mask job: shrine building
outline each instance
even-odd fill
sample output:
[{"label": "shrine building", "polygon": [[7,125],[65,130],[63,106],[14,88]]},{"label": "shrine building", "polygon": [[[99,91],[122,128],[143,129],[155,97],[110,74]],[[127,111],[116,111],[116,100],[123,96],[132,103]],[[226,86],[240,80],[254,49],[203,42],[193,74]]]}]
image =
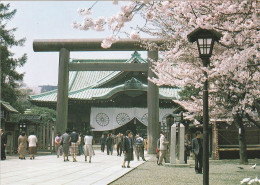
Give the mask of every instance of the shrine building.
[{"label": "shrine building", "polygon": [[[67,127],[71,129],[74,128],[83,133],[87,130],[91,129],[96,137],[97,139],[103,132],[112,132],[116,134],[119,132],[125,133],[128,129],[132,130],[134,134],[139,133],[143,135],[147,133],[146,128],[148,124],[147,113],[147,94],[148,74],[144,72],[102,71],[70,71],[69,74],[68,111],[68,123]],[[178,91],[180,91],[180,88],[164,87],[159,87],[159,121],[161,125],[159,129],[163,130],[170,129],[166,125],[166,117],[178,106],[171,99],[179,99]],[[51,91],[42,93],[38,95],[34,95],[30,97],[30,101],[36,105],[56,109],[57,99],[57,89]],[[129,59],[110,59],[101,60],[91,59],[85,60],[71,59],[70,63],[83,63],[87,62],[104,63],[147,63],[147,60],[143,59],[138,52],[134,52]]]}]

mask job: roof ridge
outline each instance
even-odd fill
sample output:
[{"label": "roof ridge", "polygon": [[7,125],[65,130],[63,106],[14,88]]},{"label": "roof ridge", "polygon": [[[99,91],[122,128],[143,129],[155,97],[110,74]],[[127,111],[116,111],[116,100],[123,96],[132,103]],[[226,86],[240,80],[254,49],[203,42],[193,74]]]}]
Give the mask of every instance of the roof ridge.
[{"label": "roof ridge", "polygon": [[35,98],[42,97],[43,96],[52,94],[58,91],[58,89],[55,89],[55,90],[44,92],[37,95],[29,95],[30,100],[31,98]]},{"label": "roof ridge", "polygon": [[80,63],[86,62],[97,61],[101,61],[99,62],[104,61],[117,61],[124,62],[128,60],[129,59],[71,59],[71,63],[81,62]]}]

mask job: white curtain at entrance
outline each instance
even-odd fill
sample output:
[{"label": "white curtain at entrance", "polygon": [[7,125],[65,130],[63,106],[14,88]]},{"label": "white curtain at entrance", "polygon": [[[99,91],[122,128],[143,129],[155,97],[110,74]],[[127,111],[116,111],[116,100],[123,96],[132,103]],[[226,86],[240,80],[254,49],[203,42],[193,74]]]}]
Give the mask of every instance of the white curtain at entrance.
[{"label": "white curtain at entrance", "polygon": [[[94,128],[93,131],[101,131],[112,130],[122,126],[130,121],[134,118],[136,118],[145,125],[147,126],[148,124],[148,109],[146,108],[117,108],[97,107],[93,107],[91,108],[90,121],[90,126]],[[167,115],[173,112],[173,109],[159,109],[159,122],[165,122],[166,119],[165,119]]]}]

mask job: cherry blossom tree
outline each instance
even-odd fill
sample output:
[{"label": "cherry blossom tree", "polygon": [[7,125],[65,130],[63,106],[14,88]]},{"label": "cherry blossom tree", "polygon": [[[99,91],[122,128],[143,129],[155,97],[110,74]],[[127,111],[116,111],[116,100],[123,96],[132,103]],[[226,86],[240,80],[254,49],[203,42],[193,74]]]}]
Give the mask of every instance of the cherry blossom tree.
[{"label": "cherry blossom tree", "polygon": [[[233,121],[240,130],[239,138],[240,152],[240,159],[242,163],[247,163],[244,119],[247,119],[250,123],[255,125],[260,128],[259,118],[260,72],[260,51],[259,2],[256,0],[228,0],[202,1],[146,1],[135,1],[121,6],[121,10],[118,14],[105,18],[101,17],[94,20],[91,16],[91,8],[77,10],[84,18],[82,23],[73,22],[73,27],[77,29],[86,30],[93,29],[97,31],[102,31],[106,29],[111,30],[112,34],[105,39],[102,44],[102,48],[108,48],[117,41],[126,24],[133,20],[134,16],[140,16],[146,20],[143,26],[138,26],[129,32],[129,37],[133,39],[140,39],[142,33],[165,40],[164,46],[157,46],[159,50],[164,50],[162,59],[153,63],[153,69],[157,77],[151,80],[158,85],[162,85],[177,86],[183,88],[188,87],[201,88],[206,79],[202,72],[206,71],[209,84],[209,95],[210,119],[216,119],[220,117],[226,117]],[[213,29],[222,33],[223,37],[218,44],[215,44],[213,53],[210,64],[207,68],[203,67],[201,60],[198,57],[198,50],[196,44],[188,43],[187,36],[189,33],[199,27],[206,29]],[[196,95],[182,100],[174,101],[181,105],[189,112],[186,116],[187,119],[194,119],[195,116],[202,114],[202,92]],[[149,49],[156,46],[147,42],[145,46]],[[255,114],[257,110],[259,114]]]}]

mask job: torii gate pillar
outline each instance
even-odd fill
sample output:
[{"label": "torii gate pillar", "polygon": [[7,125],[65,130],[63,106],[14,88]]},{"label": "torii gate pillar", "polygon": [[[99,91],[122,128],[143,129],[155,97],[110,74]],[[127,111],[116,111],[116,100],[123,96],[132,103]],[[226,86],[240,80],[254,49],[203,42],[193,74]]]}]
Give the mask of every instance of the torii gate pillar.
[{"label": "torii gate pillar", "polygon": [[58,82],[58,88],[57,99],[56,116],[56,120],[57,126],[56,124],[56,129],[58,132],[65,133],[66,129],[67,129],[68,111],[68,93],[69,73],[69,65],[70,51],[64,48],[62,48],[59,52],[59,63]]},{"label": "torii gate pillar", "polygon": [[[148,81],[147,97],[148,115],[148,125],[147,130],[148,142],[148,146],[147,153],[152,154],[156,153],[156,149],[157,141],[159,137],[159,131],[158,127],[159,123],[159,90],[158,86],[153,83],[149,80]],[[158,51],[148,51],[148,62],[149,66],[148,71],[148,78],[156,77],[155,76],[151,69],[152,63],[154,61],[156,62],[158,59]]]}]

